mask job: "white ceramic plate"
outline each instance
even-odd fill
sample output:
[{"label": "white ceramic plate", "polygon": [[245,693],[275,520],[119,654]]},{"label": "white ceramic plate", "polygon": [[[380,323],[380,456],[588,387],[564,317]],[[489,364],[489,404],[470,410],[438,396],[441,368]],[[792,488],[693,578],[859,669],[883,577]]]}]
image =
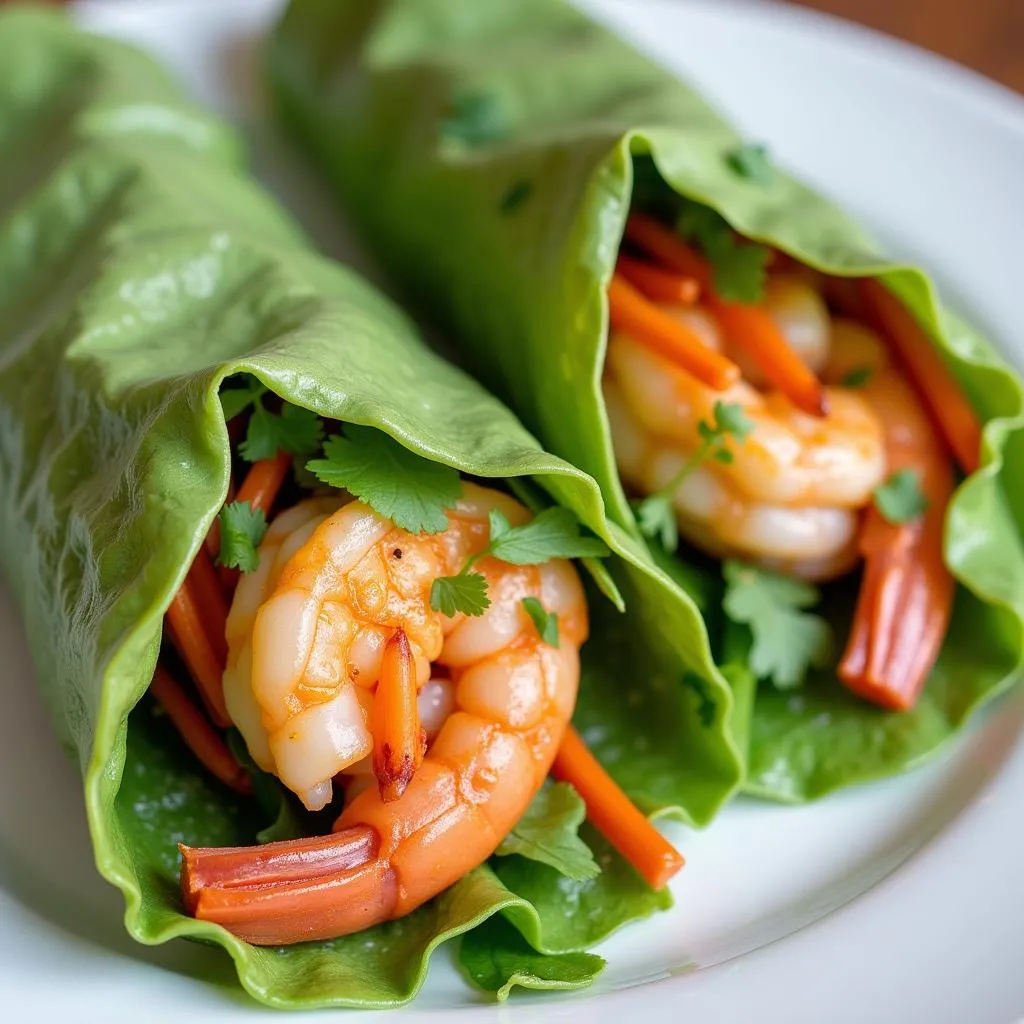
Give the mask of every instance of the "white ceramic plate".
[{"label": "white ceramic plate", "polygon": [[[788,1022],[1008,1022],[1024,1017],[1024,873],[1020,866],[1024,837],[1019,795],[1024,788],[1024,694],[1016,693],[979,721],[959,743],[923,771],[795,809],[737,802],[705,833],[674,832],[690,863],[674,887],[677,909],[618,935],[601,948],[610,965],[597,987],[576,996],[515,998],[505,1009],[483,1004],[441,953],[419,1000],[400,1017],[406,1023],[447,1019],[456,1007],[462,1022],[616,1021],[628,1012],[653,1020]],[[1024,356],[1019,308],[1024,218],[1024,104],[1014,95],[952,65],[838,22],[762,3],[587,0],[590,5],[665,62],[697,82],[752,136],[769,140],[777,157],[860,214],[901,253],[932,267],[947,291],[1021,364]],[[267,1015],[233,989],[228,957],[183,941],[153,950],[137,946],[122,932],[120,897],[94,873],[77,775],[58,750],[35,692],[28,654],[12,601],[0,590],[0,646],[6,667],[0,738],[0,1019],[76,1021],[256,1021]],[[279,4],[274,0],[109,0],[80,6],[84,23],[141,42],[173,64],[200,98],[243,118],[259,107],[251,46]],[[265,127],[254,132],[261,171],[334,251],[359,258],[323,197],[270,140]]]}]

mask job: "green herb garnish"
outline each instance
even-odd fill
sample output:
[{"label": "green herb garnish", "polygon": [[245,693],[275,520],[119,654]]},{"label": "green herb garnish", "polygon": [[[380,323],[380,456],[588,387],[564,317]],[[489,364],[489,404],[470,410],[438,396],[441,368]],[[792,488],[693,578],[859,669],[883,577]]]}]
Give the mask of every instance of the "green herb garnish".
[{"label": "green herb garnish", "polygon": [[567,508],[553,507],[542,512],[523,526],[513,527],[502,513],[494,508],[490,512],[490,539],[487,547],[469,559],[457,575],[435,579],[431,592],[431,608],[449,616],[459,612],[472,616],[480,615],[490,604],[484,576],[472,570],[475,563],[488,556],[511,564],[528,565],[540,564],[554,558],[606,557],[609,552],[604,542],[597,538],[582,536],[578,521]]},{"label": "green herb garnish", "polygon": [[560,644],[557,613],[548,612],[536,597],[530,596],[522,599],[521,604],[533,622],[542,641],[552,647],[558,648]]},{"label": "green herb garnish", "polygon": [[753,641],[749,658],[751,669],[758,678],[768,679],[780,690],[796,688],[801,685],[811,667],[824,667],[830,659],[833,645],[831,627],[822,617],[806,612],[820,602],[820,592],[808,583],[739,562],[727,561],[723,566],[726,589],[722,605],[726,615],[734,622],[747,625],[751,630]]},{"label": "green herb garnish", "polygon": [[522,179],[512,184],[506,191],[501,201],[499,209],[502,214],[510,214],[514,212],[526,202],[533,193],[533,184],[528,180]]},{"label": "green herb garnish", "polygon": [[703,419],[698,425],[698,433],[702,439],[701,443],[664,487],[636,504],[636,511],[641,532],[649,538],[658,539],[666,551],[673,552],[678,546],[678,531],[673,510],[674,495],[682,483],[708,457],[724,464],[732,462],[734,454],[727,445],[729,437],[742,444],[753,429],[753,425],[740,405],[719,401],[714,405],[714,420],[711,424]]},{"label": "green herb garnish", "polygon": [[767,147],[761,144],[746,143],[737,147],[726,155],[726,162],[738,175],[756,184],[766,186],[771,185],[774,180],[775,172],[774,168],[771,164]]},{"label": "green herb garnish", "polygon": [[381,515],[411,533],[439,533],[448,528],[447,510],[453,507],[461,492],[461,484],[457,470],[421,457],[403,446],[382,431],[369,427],[346,424],[344,436],[331,437],[325,444],[322,458],[309,461],[306,466],[319,480],[333,487],[347,490]]},{"label": "green herb garnish", "polygon": [[246,436],[238,447],[239,456],[250,463],[274,457],[281,451],[302,456],[311,454],[317,450],[323,438],[323,425],[319,417],[314,413],[286,402],[282,406],[280,413],[271,413],[265,407],[260,395],[253,399],[254,409],[248,425]]},{"label": "green herb garnish", "polygon": [[686,203],[677,219],[677,228],[684,237],[698,245],[712,265],[715,292],[724,300],[754,305],[763,299],[767,274],[768,249],[763,245],[737,240],[734,230],[716,211],[697,203]]},{"label": "green herb garnish", "polygon": [[567,783],[554,783],[541,788],[519,821],[495,851],[497,856],[516,854],[548,865],[569,879],[580,882],[595,878],[601,873],[588,845],[577,835],[586,815],[585,804],[573,786]]},{"label": "green herb garnish", "polygon": [[923,515],[928,506],[928,500],[921,488],[921,473],[914,469],[905,469],[893,473],[886,482],[874,490],[874,503],[883,518],[895,525],[902,525],[918,519]]},{"label": "green herb garnish", "polygon": [[250,503],[234,501],[225,505],[219,514],[220,532],[220,550],[217,560],[219,564],[232,568],[238,568],[245,572],[252,572],[258,567],[259,561],[257,549],[266,532],[267,524],[264,512],[260,509],[253,509]]},{"label": "green herb garnish", "polygon": [[872,367],[864,366],[852,369],[842,377],[840,383],[842,387],[852,389],[858,389],[864,387],[871,379],[874,372]]}]

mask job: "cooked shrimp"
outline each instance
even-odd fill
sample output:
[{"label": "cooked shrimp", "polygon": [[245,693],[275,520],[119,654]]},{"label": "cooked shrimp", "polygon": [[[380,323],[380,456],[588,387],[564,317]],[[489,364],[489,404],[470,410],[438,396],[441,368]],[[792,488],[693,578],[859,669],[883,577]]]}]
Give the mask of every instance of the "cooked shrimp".
[{"label": "cooked shrimp", "polygon": [[[587,613],[581,584],[571,564],[555,560],[539,566],[512,566],[487,557],[474,566],[487,580],[491,604],[481,617],[444,617],[429,606],[433,580],[456,573],[489,542],[489,510],[499,508],[515,526],[530,518],[525,509],[506,496],[467,484],[443,534],[412,536],[355,500],[320,521],[321,510],[305,509],[275,535],[293,551],[274,581],[272,568],[238,611],[234,687],[242,689],[245,621],[251,622],[251,699],[266,735],[265,760],[309,806],[328,802],[337,772],[376,769],[378,787],[361,784],[335,824],[335,835],[241,850],[182,849],[185,902],[196,917],[220,923],[250,943],[275,944],[339,936],[406,914],[484,861],[516,822],[546,777],[573,710],[579,678],[579,648],[587,634]],[[415,744],[406,748],[408,772],[393,800],[386,791],[393,779],[381,779],[379,737],[374,709],[383,692],[434,734],[420,764]],[[560,647],[545,645],[521,605],[531,595],[558,616]],[[420,693],[413,712],[408,701],[413,683]],[[290,544],[299,529],[306,539]]]},{"label": "cooked shrimp", "polygon": [[[856,563],[858,515],[854,509],[824,506],[790,506],[753,501],[736,487],[718,463],[705,463],[694,468],[675,489],[672,500],[682,533],[712,556],[750,559],[810,579],[827,579],[848,571]],[[603,386],[618,466],[625,482],[642,493],[657,493],[670,484],[692,451],[647,433],[623,398],[615,377],[607,376]],[[743,445],[755,441],[752,434]]]},{"label": "cooked shrimp", "polygon": [[[666,488],[702,440],[697,428],[702,421],[712,422],[716,401],[740,405],[754,427],[742,445],[732,445],[732,463],[707,462],[694,469],[675,489],[673,501],[683,534],[713,555],[745,558],[813,580],[827,579],[847,572],[857,561],[858,510],[870,501],[874,490],[885,478],[886,460],[881,422],[866,398],[842,387],[828,389],[829,416],[822,418],[803,414],[779,393],[762,393],[745,381],[717,392],[623,333],[615,333],[610,341],[603,386],[617,459],[625,481],[646,494]],[[712,317],[698,307],[670,307],[669,314],[681,318],[709,344],[722,344]],[[831,350],[828,340],[820,343],[815,313],[806,318],[816,326],[805,331],[814,344],[796,345],[803,351],[813,347],[816,360]],[[776,304],[785,311],[788,302],[806,303],[804,283],[794,280]]]}]

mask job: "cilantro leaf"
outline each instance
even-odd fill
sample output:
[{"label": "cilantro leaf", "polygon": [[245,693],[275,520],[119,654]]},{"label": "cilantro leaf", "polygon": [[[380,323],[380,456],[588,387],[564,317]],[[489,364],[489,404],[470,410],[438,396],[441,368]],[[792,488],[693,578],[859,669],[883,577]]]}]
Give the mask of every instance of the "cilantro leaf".
[{"label": "cilantro leaf", "polygon": [[499,97],[493,93],[481,91],[461,93],[453,98],[448,114],[441,122],[440,131],[443,138],[460,141],[468,146],[481,145],[498,140],[506,133],[507,119]]},{"label": "cilantro leaf", "polygon": [[874,371],[870,366],[862,366],[851,370],[841,378],[840,383],[842,387],[853,389],[858,389],[864,387],[872,378]]},{"label": "cilantro leaf", "polygon": [[447,509],[452,508],[462,491],[458,471],[419,456],[376,428],[348,424],[344,436],[331,437],[324,446],[324,458],[307,462],[307,468],[328,485],[347,490],[397,526],[412,533],[440,533],[448,528]]},{"label": "cilantro leaf", "polygon": [[241,387],[220,390],[219,397],[226,422],[232,420],[251,404],[259,399],[269,390],[257,380],[251,377],[245,379]]},{"label": "cilantro leaf", "polygon": [[540,564],[554,558],[606,557],[610,552],[603,541],[595,537],[586,537],[581,535],[579,522],[570,510],[560,507],[551,507],[542,512],[529,522],[519,527],[500,528],[497,538],[493,532],[495,520],[492,512],[492,536],[487,553],[500,560],[512,564]]},{"label": "cilantro leaf", "polygon": [[259,560],[257,549],[265,534],[267,527],[266,517],[262,509],[253,509],[250,503],[234,501],[225,505],[219,514],[220,530],[220,550],[217,560],[218,564],[252,573],[258,566]]},{"label": "cilantro leaf", "polygon": [[261,400],[257,398],[244,441],[238,447],[239,454],[244,460],[252,462],[275,457],[280,450],[297,455],[308,455],[316,451],[323,437],[323,425],[319,417],[313,412],[285,402],[279,414],[270,413],[264,406]]},{"label": "cilantro leaf", "polygon": [[726,561],[723,566],[726,588],[723,605],[726,614],[732,621],[750,626],[753,639],[750,655],[750,667],[758,678],[770,679],[779,690],[800,686],[811,666],[824,667],[832,656],[832,630],[825,620],[803,610],[815,606],[821,598],[818,590],[807,583],[735,561]]},{"label": "cilantro leaf", "polygon": [[677,228],[683,236],[697,244],[712,264],[715,290],[722,299],[747,304],[754,304],[763,300],[767,271],[768,249],[760,244],[737,240],[733,228],[715,211],[698,203],[686,203],[677,220]]},{"label": "cilantro leaf", "polygon": [[673,552],[677,549],[679,540],[678,528],[672,503],[672,498],[675,489],[683,481],[674,479],[675,486],[669,494],[663,491],[649,496],[636,504],[635,509],[641,533],[650,539],[657,539],[666,551]]},{"label": "cilantro leaf", "polygon": [[739,176],[759,185],[768,186],[774,181],[775,171],[770,161],[767,147],[761,144],[746,143],[737,147],[726,155],[726,162]]},{"label": "cilantro leaf", "polygon": [[708,457],[723,463],[733,462],[733,452],[724,446],[731,436],[741,445],[755,427],[740,405],[717,400],[713,410],[713,422],[699,421],[697,431],[703,442],[683,463],[674,476],[657,492],[634,506],[638,517],[638,524],[642,534],[651,539],[658,539],[667,552],[674,552],[678,546],[678,532],[673,505],[675,493],[687,477]]},{"label": "cilantro leaf", "polygon": [[574,787],[567,783],[555,783],[545,786],[539,791],[517,824],[497,848],[496,856],[515,854],[549,865],[566,877],[579,882],[591,880],[601,873],[588,845],[578,836],[578,830],[586,815],[585,805]]},{"label": "cilantro leaf", "polygon": [[[730,435],[741,444],[754,431],[754,424],[746,414],[743,407],[737,403],[727,403],[717,399],[713,407],[714,423],[711,429],[714,439],[724,439]],[[705,421],[701,421],[700,427],[705,428]],[[709,437],[709,434],[705,434],[702,429],[702,436]]]},{"label": "cilantro leaf", "polygon": [[509,186],[502,198],[499,208],[500,212],[505,215],[512,214],[528,200],[534,191],[533,183],[527,179],[520,179]]},{"label": "cilantro leaf", "polygon": [[874,496],[874,503],[881,515],[889,522],[895,525],[905,524],[920,518],[926,510],[929,503],[921,488],[921,473],[914,469],[905,469],[893,473],[886,482],[875,489]]},{"label": "cilantro leaf", "polygon": [[551,613],[547,611],[536,597],[529,596],[522,599],[521,604],[533,622],[542,641],[552,647],[559,648],[560,644],[557,613]]},{"label": "cilantro leaf", "polygon": [[481,573],[464,570],[457,575],[435,579],[431,587],[430,602],[431,608],[450,618],[461,612],[469,616],[480,616],[491,604],[487,591],[487,580]]}]

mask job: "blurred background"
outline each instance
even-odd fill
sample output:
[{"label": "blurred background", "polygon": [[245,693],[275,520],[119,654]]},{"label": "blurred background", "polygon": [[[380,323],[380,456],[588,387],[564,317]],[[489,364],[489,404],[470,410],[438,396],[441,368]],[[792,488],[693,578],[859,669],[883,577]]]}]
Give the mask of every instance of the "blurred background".
[{"label": "blurred background", "polygon": [[958,61],[1024,94],[1024,0],[793,0],[800,5],[838,15],[899,37]]},{"label": "blurred background", "polygon": [[[787,0],[793,4],[840,16],[903,39],[959,62],[1019,92],[1024,94],[1024,0]],[[51,3],[61,3],[69,0],[42,0]],[[0,0],[1,5],[18,0]],[[128,4],[134,0],[119,0]]]}]

